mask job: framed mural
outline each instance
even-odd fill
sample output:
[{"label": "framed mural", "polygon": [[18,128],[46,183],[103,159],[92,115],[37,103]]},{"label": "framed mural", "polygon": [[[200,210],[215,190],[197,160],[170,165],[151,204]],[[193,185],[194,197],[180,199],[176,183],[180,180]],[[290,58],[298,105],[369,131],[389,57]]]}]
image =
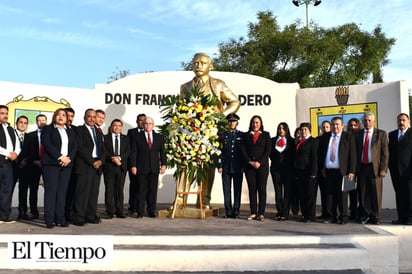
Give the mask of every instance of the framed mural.
[{"label": "framed mural", "polygon": [[369,102],[371,103],[360,104],[346,105],[330,106],[326,106],[310,108],[310,121],[312,125],[312,136],[316,137],[321,134],[321,125],[325,120],[330,121],[334,117],[342,117],[344,124],[344,130],[346,130],[346,126],[348,121],[352,118],[358,118],[362,123],[362,117],[365,112],[370,112],[374,113],[375,117],[375,126],[378,127],[378,117],[377,115],[378,111],[378,107],[376,102]]}]

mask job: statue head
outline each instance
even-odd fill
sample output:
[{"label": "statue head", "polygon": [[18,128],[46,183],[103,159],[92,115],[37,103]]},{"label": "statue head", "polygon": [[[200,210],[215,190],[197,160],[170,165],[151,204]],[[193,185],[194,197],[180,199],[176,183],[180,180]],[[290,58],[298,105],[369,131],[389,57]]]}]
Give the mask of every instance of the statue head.
[{"label": "statue head", "polygon": [[192,61],[192,68],[196,76],[199,77],[205,76],[209,74],[209,71],[213,69],[213,66],[211,58],[206,54],[204,53],[196,53],[193,58]]}]

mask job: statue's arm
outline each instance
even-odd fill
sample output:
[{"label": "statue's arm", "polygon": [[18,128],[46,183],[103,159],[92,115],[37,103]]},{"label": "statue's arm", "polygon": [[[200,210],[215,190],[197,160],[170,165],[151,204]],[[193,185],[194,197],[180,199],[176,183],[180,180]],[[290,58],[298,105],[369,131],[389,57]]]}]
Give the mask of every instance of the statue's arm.
[{"label": "statue's arm", "polygon": [[240,106],[240,102],[237,96],[228,88],[224,82],[222,82],[222,87],[220,97],[221,95],[221,100],[224,107],[223,113],[225,116],[231,113],[235,113],[239,110]]}]

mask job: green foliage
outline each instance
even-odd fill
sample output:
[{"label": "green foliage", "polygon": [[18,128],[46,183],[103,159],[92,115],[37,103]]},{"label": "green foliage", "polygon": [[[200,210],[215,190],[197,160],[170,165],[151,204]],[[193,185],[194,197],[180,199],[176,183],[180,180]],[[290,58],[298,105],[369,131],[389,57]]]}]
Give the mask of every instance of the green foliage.
[{"label": "green foliage", "polygon": [[[282,30],[271,12],[267,11],[257,13],[258,23],[248,23],[248,33],[247,38],[242,37],[238,39],[230,38],[228,42],[220,42],[218,55],[213,60],[215,70],[247,73],[257,75],[279,82],[298,82],[303,87],[339,86],[343,85],[360,84],[367,82],[382,82],[382,67],[389,63],[388,55],[396,40],[392,38],[387,38],[379,25],[370,33],[363,31],[354,23],[350,23],[328,29],[323,28],[313,24],[308,28],[299,21],[286,26]],[[185,69],[189,68],[189,63],[182,63]]]}]

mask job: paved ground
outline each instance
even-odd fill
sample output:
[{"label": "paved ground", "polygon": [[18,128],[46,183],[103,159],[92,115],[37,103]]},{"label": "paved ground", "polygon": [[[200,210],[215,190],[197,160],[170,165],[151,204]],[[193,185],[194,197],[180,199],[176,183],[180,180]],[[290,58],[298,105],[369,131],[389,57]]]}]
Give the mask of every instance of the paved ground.
[{"label": "paved ground", "polygon": [[[354,222],[350,222],[345,225],[331,224],[324,224],[320,222],[304,223],[298,222],[299,219],[291,217],[290,220],[282,222],[274,220],[274,206],[269,204],[264,222],[245,220],[249,214],[247,205],[242,207],[240,219],[225,219],[220,216],[216,216],[210,217],[204,220],[198,219],[187,219],[153,218],[145,217],[141,219],[134,218],[118,219],[120,218],[104,219],[105,214],[102,206],[99,207],[100,216],[102,217],[102,223],[98,224],[91,224],[81,227],[71,225],[67,228],[57,227],[50,229],[46,229],[41,216],[41,220],[27,221],[20,221],[10,224],[0,224],[0,234],[50,234],[99,235],[216,235],[266,235],[270,236],[283,235],[335,235],[364,234],[375,233],[366,226]],[[392,209],[383,209],[382,225],[392,225],[391,221],[396,218],[396,211]],[[17,216],[17,209],[13,208],[12,218]],[[159,205],[158,209],[166,209],[168,205]],[[221,205],[214,205],[213,208],[221,208]]]}]

